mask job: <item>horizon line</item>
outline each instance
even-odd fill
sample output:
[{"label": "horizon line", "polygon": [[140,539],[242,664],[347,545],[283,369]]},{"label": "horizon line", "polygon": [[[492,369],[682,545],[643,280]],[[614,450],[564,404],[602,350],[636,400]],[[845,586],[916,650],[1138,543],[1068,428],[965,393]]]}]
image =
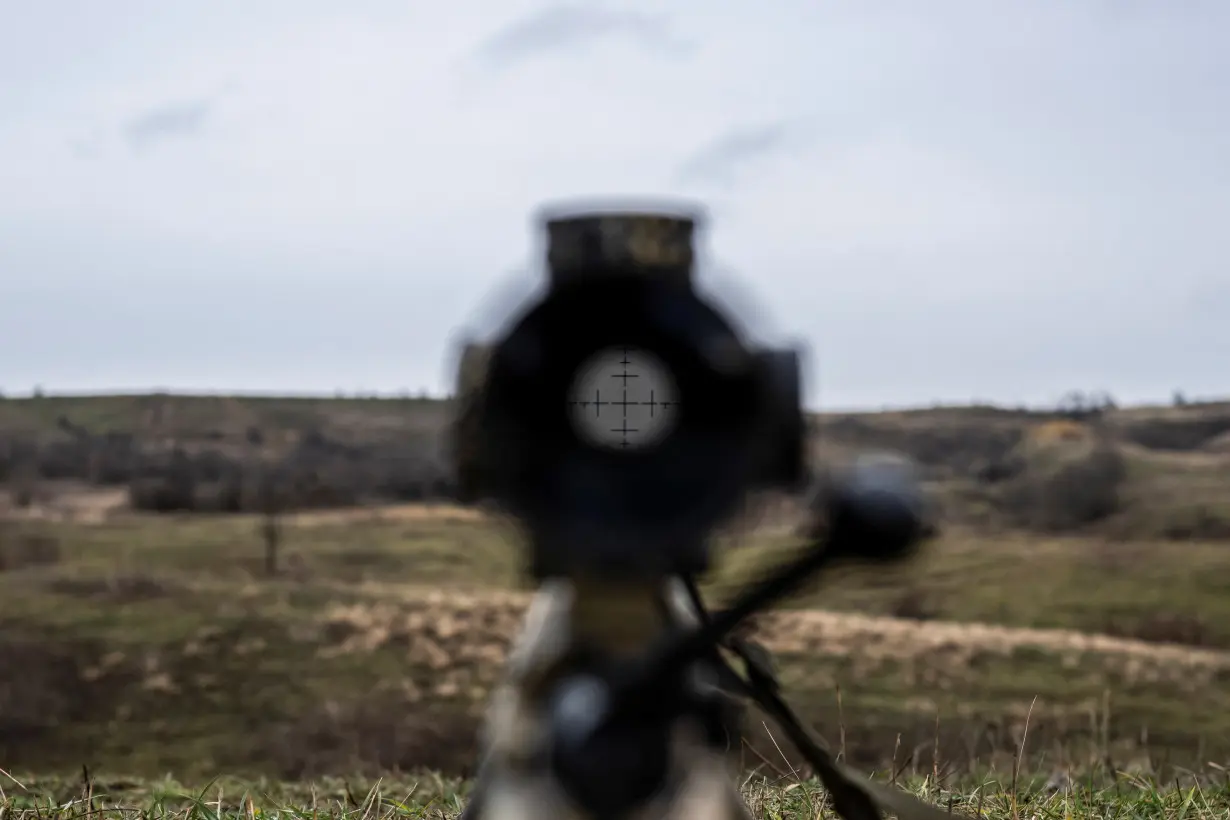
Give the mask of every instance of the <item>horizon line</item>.
[{"label": "horizon line", "polygon": [[[332,391],[292,391],[270,392],[243,390],[216,390],[153,388],[116,388],[118,389],[50,392],[37,389],[15,394],[0,391],[0,401],[22,401],[156,397],[273,400],[308,401],[391,401],[447,402],[455,399],[453,394],[438,394],[423,388],[417,390],[405,389],[393,391],[348,391],[340,389]],[[985,409],[1007,412],[1047,413],[1059,411],[1063,399],[1044,403],[1012,402],[972,399],[964,402],[940,401],[874,406],[840,406],[804,407],[804,412],[811,414],[921,412],[942,410]],[[1182,404],[1157,400],[1132,403],[1115,403],[1115,409],[1154,409],[1180,407],[1205,407],[1221,404],[1230,404],[1230,396],[1187,397]]]}]

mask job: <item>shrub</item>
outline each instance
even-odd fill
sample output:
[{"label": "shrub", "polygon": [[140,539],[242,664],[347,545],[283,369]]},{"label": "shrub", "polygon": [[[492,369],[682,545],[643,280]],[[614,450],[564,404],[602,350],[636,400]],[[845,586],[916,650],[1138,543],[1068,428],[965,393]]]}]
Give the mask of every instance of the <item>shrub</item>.
[{"label": "shrub", "polygon": [[1167,512],[1158,534],[1169,540],[1230,540],[1230,518],[1209,506],[1200,504]]},{"label": "shrub", "polygon": [[1076,443],[1064,440],[1028,444],[1019,455],[1024,465],[1021,474],[1006,483],[1000,495],[1000,509],[1023,527],[1046,532],[1068,531],[1082,528],[1110,517],[1120,509],[1120,490],[1127,473],[1123,455],[1112,443],[1099,440]]},{"label": "shrub", "polygon": [[1134,623],[1110,622],[1102,630],[1108,635],[1153,643],[1164,643],[1194,646],[1209,646],[1215,644],[1205,621],[1196,616],[1163,611],[1150,613]]},{"label": "shrub", "polygon": [[1196,450],[1214,441],[1217,437],[1230,431],[1230,413],[1209,413],[1199,414],[1190,411],[1177,418],[1158,418],[1123,424],[1118,432],[1126,440],[1146,448],[1182,452]]},{"label": "shrub", "polygon": [[913,587],[901,593],[891,605],[889,612],[893,617],[921,621],[933,620],[940,615],[931,598],[925,591]]},{"label": "shrub", "polygon": [[59,542],[53,537],[42,534],[27,533],[0,540],[0,571],[9,571],[31,567],[52,565],[59,563],[62,557]]},{"label": "shrub", "polygon": [[160,513],[193,511],[196,507],[195,488],[191,483],[177,482],[165,477],[135,478],[129,484],[129,503],[132,509],[139,511]]}]

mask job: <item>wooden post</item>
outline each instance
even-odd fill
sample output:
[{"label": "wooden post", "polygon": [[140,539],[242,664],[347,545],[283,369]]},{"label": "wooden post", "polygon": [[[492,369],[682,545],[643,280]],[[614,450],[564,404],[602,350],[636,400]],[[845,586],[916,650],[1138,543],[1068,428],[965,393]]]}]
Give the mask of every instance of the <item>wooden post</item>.
[{"label": "wooden post", "polygon": [[278,563],[281,531],[277,498],[272,476],[266,473],[263,480],[262,493],[262,506],[264,518],[262,526],[262,532],[265,548],[265,567],[266,575],[270,577],[276,576],[279,570]]},{"label": "wooden post", "polygon": [[263,532],[265,544],[265,569],[268,576],[272,577],[278,575],[278,551],[280,536],[280,528],[276,513],[267,513],[263,526]]}]

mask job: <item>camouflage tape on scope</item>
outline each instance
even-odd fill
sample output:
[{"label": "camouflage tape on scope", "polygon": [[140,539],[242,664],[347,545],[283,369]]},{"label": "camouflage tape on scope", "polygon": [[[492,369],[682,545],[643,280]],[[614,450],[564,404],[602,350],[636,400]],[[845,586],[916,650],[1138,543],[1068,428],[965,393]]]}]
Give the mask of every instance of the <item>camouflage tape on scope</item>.
[{"label": "camouflage tape on scope", "polygon": [[592,267],[618,267],[629,266],[640,269],[663,271],[689,271],[694,261],[693,235],[696,224],[693,219],[651,214],[612,214],[574,217],[548,221],[548,265],[555,273],[572,273]]}]

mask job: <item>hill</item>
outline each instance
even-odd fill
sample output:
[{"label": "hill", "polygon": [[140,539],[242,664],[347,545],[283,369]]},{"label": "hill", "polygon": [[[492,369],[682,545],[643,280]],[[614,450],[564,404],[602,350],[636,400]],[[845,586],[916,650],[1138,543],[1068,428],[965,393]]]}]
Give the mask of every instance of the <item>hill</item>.
[{"label": "hill", "polygon": [[[0,399],[0,479],[16,489],[17,500],[29,503],[78,495],[83,486],[124,489],[135,508],[153,511],[242,512],[266,508],[297,509],[455,498],[454,482],[440,435],[453,413],[450,401],[429,399],[313,398],[137,395]],[[1230,538],[1230,445],[1230,402],[1162,408],[1086,409],[1046,412],[977,407],[857,414],[822,414],[812,417],[814,459],[819,467],[866,450],[894,450],[918,462],[948,521],[991,531],[1096,532],[1119,538]]]}]

